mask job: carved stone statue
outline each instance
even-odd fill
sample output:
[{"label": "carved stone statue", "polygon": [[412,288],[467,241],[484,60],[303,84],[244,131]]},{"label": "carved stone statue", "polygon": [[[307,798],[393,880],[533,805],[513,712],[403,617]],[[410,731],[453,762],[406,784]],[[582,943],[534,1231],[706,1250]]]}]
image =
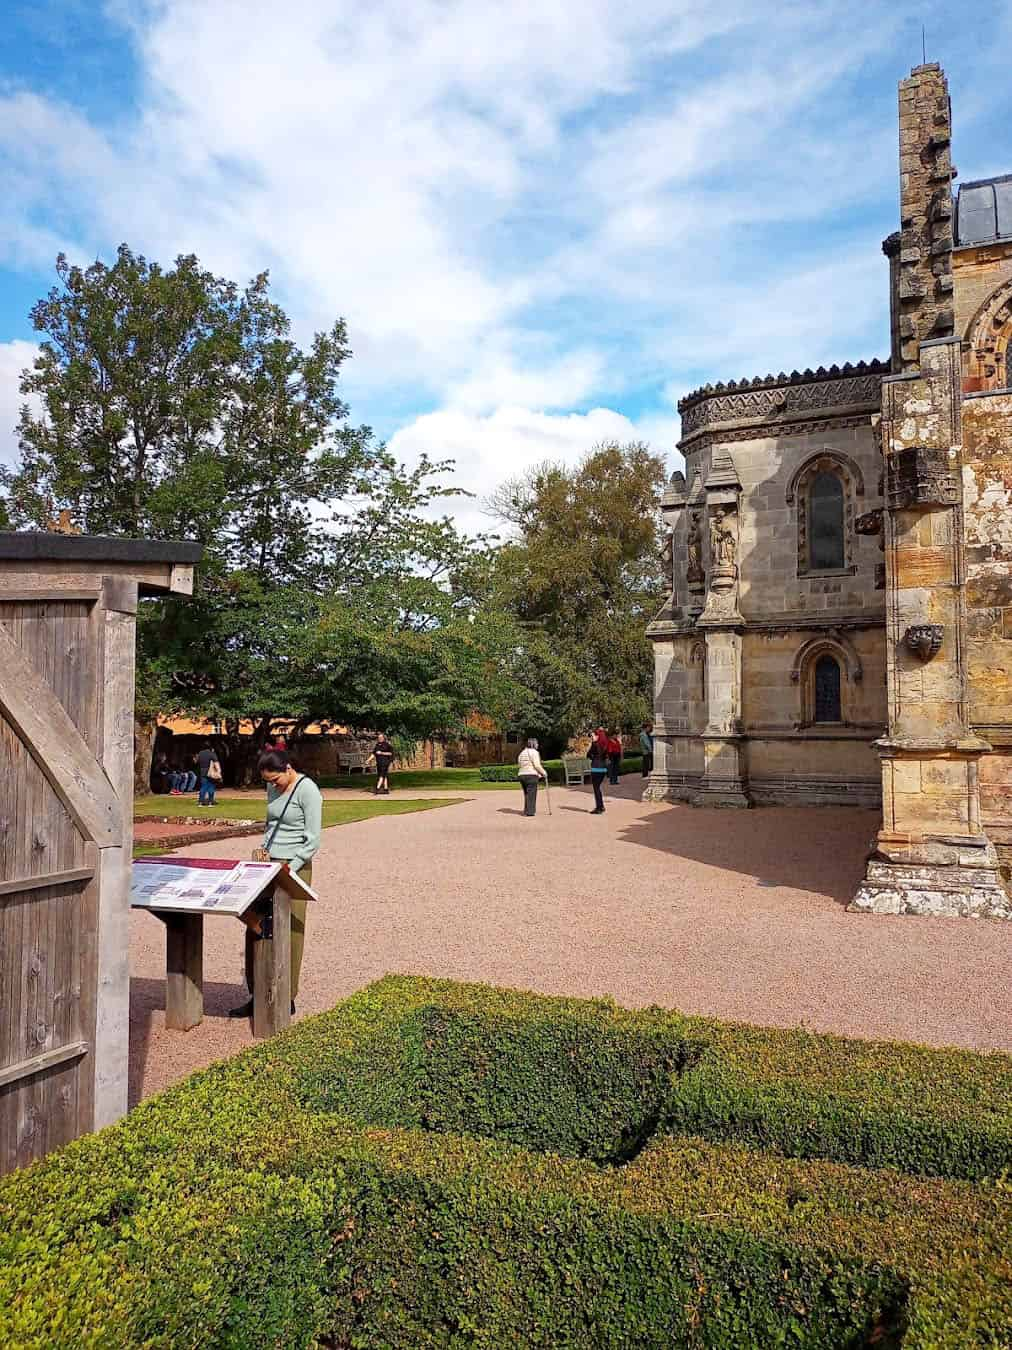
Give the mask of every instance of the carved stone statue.
[{"label": "carved stone statue", "polygon": [[687,581],[690,586],[703,584],[705,580],[702,558],[702,538],[700,524],[702,514],[698,511],[692,511],[687,538],[687,550],[688,558],[686,574]]},{"label": "carved stone statue", "polygon": [[733,571],[735,566],[737,543],[734,530],[726,508],[717,507],[710,521],[711,541],[711,553],[715,567],[723,571]]}]

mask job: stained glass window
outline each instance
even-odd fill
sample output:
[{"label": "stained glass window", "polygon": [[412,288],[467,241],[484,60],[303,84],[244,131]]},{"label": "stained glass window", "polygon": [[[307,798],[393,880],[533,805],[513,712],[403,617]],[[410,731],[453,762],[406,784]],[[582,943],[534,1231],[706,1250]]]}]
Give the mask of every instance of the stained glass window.
[{"label": "stained glass window", "polygon": [[814,722],[842,722],[841,703],[841,677],[840,666],[832,656],[824,654],[817,661],[814,674]]},{"label": "stained glass window", "polygon": [[813,478],[809,491],[808,506],[809,570],[843,569],[845,565],[844,515],[844,500],[843,485],[838,475],[822,471]]}]

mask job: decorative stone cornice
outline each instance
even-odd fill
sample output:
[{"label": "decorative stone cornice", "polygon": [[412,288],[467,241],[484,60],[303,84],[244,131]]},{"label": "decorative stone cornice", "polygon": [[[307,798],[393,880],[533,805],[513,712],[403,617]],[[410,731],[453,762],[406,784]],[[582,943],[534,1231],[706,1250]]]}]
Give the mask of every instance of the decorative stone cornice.
[{"label": "decorative stone cornice", "polygon": [[746,380],[704,386],[679,401],[678,410],[681,415],[683,438],[705,427],[737,422],[775,422],[792,413],[878,403],[878,384],[889,371],[888,361],[874,361],[798,371]]},{"label": "decorative stone cornice", "polygon": [[719,425],[703,428],[684,437],[679,443],[679,448],[693,452],[710,445],[753,440],[770,434],[780,438],[791,435],[822,434],[831,430],[850,429],[870,425],[870,418],[878,409],[878,402],[866,405],[862,411],[849,415],[769,422],[760,421],[737,426]]}]

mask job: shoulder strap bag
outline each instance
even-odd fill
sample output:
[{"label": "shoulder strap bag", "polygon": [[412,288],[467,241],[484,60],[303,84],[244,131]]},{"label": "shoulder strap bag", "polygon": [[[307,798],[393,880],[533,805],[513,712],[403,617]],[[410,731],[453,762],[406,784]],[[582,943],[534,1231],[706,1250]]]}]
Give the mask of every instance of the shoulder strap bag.
[{"label": "shoulder strap bag", "polygon": [[253,850],[252,860],[258,862],[270,862],[270,850],[288,808],[305,776],[301,775],[291,789],[280,816],[276,822],[267,842],[266,846],[261,846]]}]

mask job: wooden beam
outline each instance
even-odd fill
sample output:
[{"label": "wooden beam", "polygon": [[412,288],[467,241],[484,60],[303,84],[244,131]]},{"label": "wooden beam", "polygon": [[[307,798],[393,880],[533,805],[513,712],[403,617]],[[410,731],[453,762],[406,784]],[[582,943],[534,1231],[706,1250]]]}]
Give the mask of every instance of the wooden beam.
[{"label": "wooden beam", "polygon": [[89,1052],[88,1042],[81,1041],[55,1048],[29,1059],[0,1068],[0,1087],[16,1082],[35,1074],[45,1071],[81,1057]]},{"label": "wooden beam", "polygon": [[95,1126],[100,1129],[126,1113],[128,1101],[130,898],[132,867],[132,813],[135,670],[135,616],[97,606],[90,614],[96,633],[101,759],[106,777],[119,800],[124,804],[119,846],[102,849],[97,940],[99,1002],[97,1012],[93,1057],[95,1072]]},{"label": "wooden beam", "polygon": [[0,623],[0,710],[17,732],[85,837],[101,848],[120,845],[123,838],[122,810],[119,800],[103,770],[49,684],[41,677],[7,629]]},{"label": "wooden beam", "polygon": [[160,916],[166,924],[166,1028],[187,1031],[200,1023],[203,1015],[203,915],[163,913]]},{"label": "wooden beam", "polygon": [[267,1038],[290,1025],[291,981],[290,961],[291,907],[289,896],[278,887],[273,895],[273,938],[259,940],[254,945],[253,1038]]},{"label": "wooden beam", "polygon": [[114,575],[103,577],[102,596],[102,604],[105,609],[131,615],[136,615],[138,600],[138,582],[130,577]]},{"label": "wooden beam", "polygon": [[171,570],[168,589],[172,594],[192,595],[194,580],[194,566],[174,565]]},{"label": "wooden beam", "polygon": [[54,887],[91,879],[97,869],[93,866],[85,866],[79,868],[35,876],[0,882],[0,896],[46,887]]},{"label": "wooden beam", "polygon": [[5,603],[26,602],[95,602],[99,598],[100,590],[98,586],[60,586],[50,579],[45,579],[37,586],[15,586],[8,583],[12,578],[0,575],[0,601]]}]

